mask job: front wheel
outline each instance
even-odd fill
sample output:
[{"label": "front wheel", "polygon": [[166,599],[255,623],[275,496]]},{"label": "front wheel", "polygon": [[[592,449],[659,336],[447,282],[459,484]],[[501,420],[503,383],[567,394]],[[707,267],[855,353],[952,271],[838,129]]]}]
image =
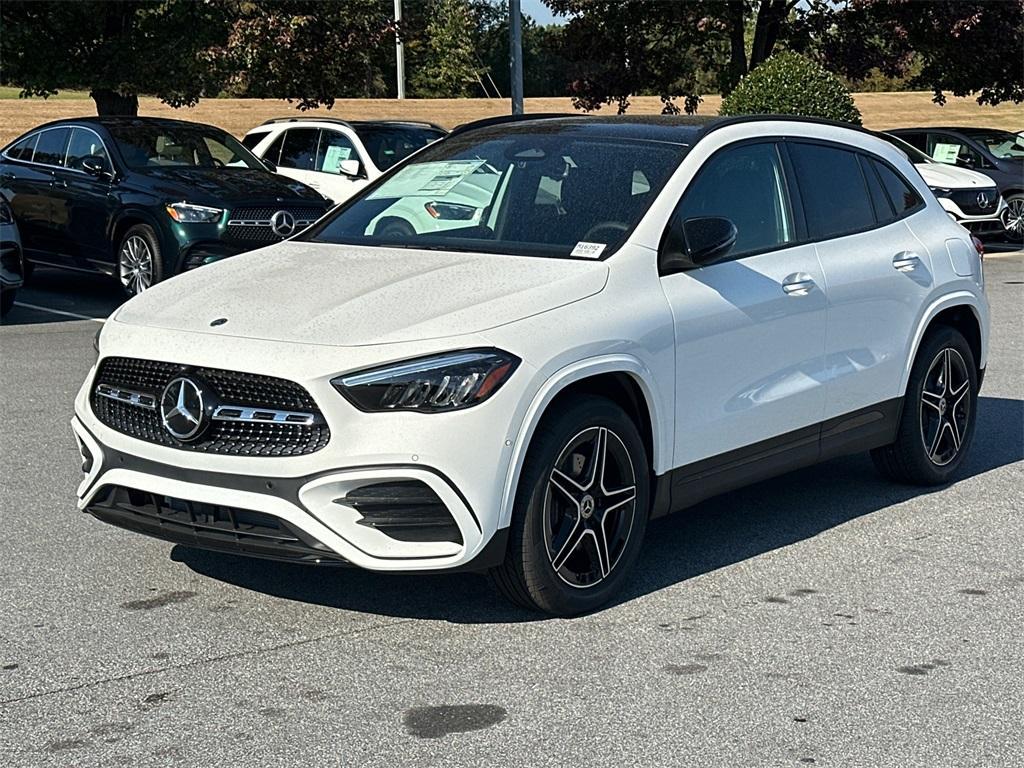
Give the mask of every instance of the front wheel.
[{"label": "front wheel", "polygon": [[561,615],[573,615],[590,611],[607,602],[619,590],[639,555],[649,511],[650,473],[644,445],[636,426],[620,407],[601,397],[583,397],[559,412],[547,415],[533,438],[519,481],[505,562],[490,572],[500,593],[525,608]]},{"label": "front wheel", "polygon": [[128,229],[121,242],[118,253],[118,276],[123,289],[130,296],[138,295],[160,280],[164,277],[164,265],[158,239],[154,230],[146,224],[138,224]]},{"label": "front wheel", "polygon": [[1007,235],[1013,242],[1018,243],[1024,241],[1024,193],[1017,193],[1007,196],[1005,199],[1007,206],[1002,215],[1002,222]]},{"label": "front wheel", "polygon": [[976,418],[978,387],[977,370],[973,353],[964,336],[952,327],[940,326],[926,336],[919,350],[909,379],[896,441],[889,445],[872,451],[872,457],[877,468],[890,479],[917,485],[936,485],[948,482],[964,461],[973,436]]}]

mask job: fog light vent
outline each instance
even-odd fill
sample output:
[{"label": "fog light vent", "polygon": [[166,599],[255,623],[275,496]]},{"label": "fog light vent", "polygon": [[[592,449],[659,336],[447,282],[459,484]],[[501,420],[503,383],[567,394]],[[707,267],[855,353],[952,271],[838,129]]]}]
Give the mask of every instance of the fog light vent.
[{"label": "fog light vent", "polygon": [[393,539],[410,542],[445,541],[459,544],[463,543],[460,531],[453,517],[443,502],[429,486],[417,479],[369,484],[352,489],[345,496],[335,499],[335,502],[355,509],[361,516],[358,524],[376,529]]}]

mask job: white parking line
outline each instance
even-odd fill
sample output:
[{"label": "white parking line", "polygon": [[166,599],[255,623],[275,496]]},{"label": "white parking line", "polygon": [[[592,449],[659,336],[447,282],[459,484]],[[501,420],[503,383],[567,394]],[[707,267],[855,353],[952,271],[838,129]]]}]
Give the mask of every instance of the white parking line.
[{"label": "white parking line", "polygon": [[98,318],[61,310],[59,310],[32,304],[20,302],[14,302],[15,306],[41,311],[82,320],[89,320],[102,323],[105,322],[106,318]]}]

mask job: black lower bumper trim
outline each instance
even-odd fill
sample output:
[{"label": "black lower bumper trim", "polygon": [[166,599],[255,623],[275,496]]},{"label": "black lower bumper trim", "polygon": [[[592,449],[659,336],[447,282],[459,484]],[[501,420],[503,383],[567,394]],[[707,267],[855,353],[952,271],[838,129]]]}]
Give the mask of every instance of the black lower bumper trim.
[{"label": "black lower bumper trim", "polygon": [[283,561],[323,565],[346,565],[346,560],[304,532],[271,515],[250,510],[178,499],[120,486],[103,486],[85,510],[103,522],[175,543],[201,548]]}]

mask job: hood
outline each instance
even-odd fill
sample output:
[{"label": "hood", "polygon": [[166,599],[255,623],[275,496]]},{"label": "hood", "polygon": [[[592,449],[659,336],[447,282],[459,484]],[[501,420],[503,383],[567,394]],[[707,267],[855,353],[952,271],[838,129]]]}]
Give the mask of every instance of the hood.
[{"label": "hood", "polygon": [[[604,289],[609,268],[603,263],[549,258],[375,248],[296,242],[286,242],[199,268],[159,284],[126,303],[115,317],[118,322],[208,334],[337,346],[356,346],[423,340],[480,332],[586,298]],[[221,317],[228,321],[213,327],[210,322]]]},{"label": "hood", "polygon": [[134,171],[150,180],[157,190],[170,198],[220,207],[263,202],[292,202],[305,201],[324,204],[324,197],[311,188],[297,181],[264,170],[243,168],[155,167]]},{"label": "hood", "polygon": [[972,188],[991,188],[996,187],[996,183],[989,177],[979,172],[972,170],[939,163],[922,163],[915,166],[929,187],[933,187],[953,189]]}]

